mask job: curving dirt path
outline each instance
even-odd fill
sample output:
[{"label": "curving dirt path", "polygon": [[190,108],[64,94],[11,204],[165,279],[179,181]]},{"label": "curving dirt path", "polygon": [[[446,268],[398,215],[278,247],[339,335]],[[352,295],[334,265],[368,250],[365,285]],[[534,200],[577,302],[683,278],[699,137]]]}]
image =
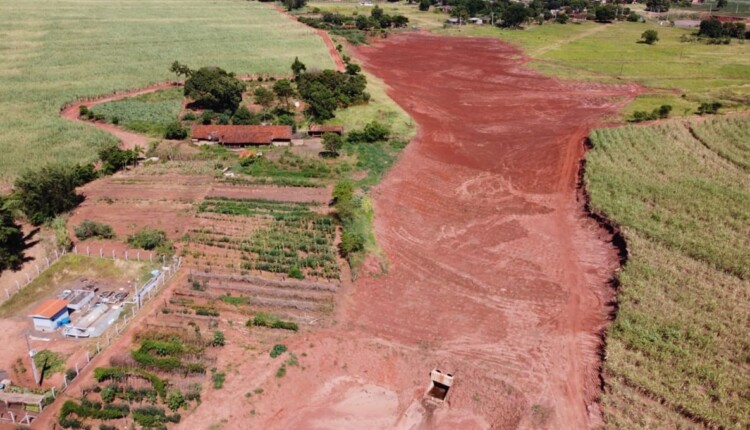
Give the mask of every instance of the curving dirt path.
[{"label": "curving dirt path", "polygon": [[90,108],[99,104],[119,100],[127,97],[131,97],[154,92],[164,89],[170,88],[175,86],[174,82],[162,82],[140,89],[116,93],[92,100],[80,100],[66,106],[60,112],[61,117],[74,121],[88,124],[107,132],[113,135],[120,140],[120,147],[124,149],[132,149],[137,146],[146,149],[150,140],[154,140],[144,135],[128,131],[108,123],[101,122],[85,121],[80,119],[79,114],[80,105]]},{"label": "curving dirt path", "polygon": [[[345,65],[330,36],[325,30],[319,29],[314,29],[316,33],[323,41],[327,47],[330,55],[335,64],[335,70],[341,72],[345,72]],[[275,6],[278,12],[296,22],[298,22],[298,18],[292,14],[288,13],[286,9],[280,6]]]},{"label": "curving dirt path", "polygon": [[[202,407],[180,427],[208,425],[228,416],[259,428],[505,429],[526,428],[585,429],[601,423],[598,405],[601,331],[608,325],[614,291],[607,285],[618,265],[618,254],[608,233],[587,217],[576,185],[587,132],[639,92],[639,86],[561,83],[525,68],[518,50],[495,39],[457,38],[407,33],[356,49],[355,54],[367,70],[387,82],[391,95],[418,122],[421,131],[374,193],[376,235],[390,262],[388,274],[380,275],[375,263],[338,302],[337,326],[286,340],[291,351],[304,352],[303,371],[289,374],[286,382],[267,381],[263,398],[253,399],[253,416],[241,413],[242,402],[223,397],[220,408]],[[430,370],[437,367],[457,375],[446,405],[436,408],[423,401]],[[247,364],[238,369],[253,386],[262,384],[264,371]]]}]

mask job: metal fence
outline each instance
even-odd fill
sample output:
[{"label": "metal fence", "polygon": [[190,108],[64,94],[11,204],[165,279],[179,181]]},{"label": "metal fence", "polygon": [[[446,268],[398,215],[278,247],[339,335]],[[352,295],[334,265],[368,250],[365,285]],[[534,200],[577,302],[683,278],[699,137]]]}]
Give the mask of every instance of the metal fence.
[{"label": "metal fence", "polygon": [[[52,388],[44,395],[54,400],[59,392],[65,392],[76,377],[90,364],[94,357],[103,351],[110,345],[115,342],[124,331],[129,323],[134,320],[137,314],[145,304],[149,303],[176,274],[182,264],[182,258],[170,260],[169,265],[163,266],[159,274],[153,277],[136,290],[131,300],[123,303],[134,305],[99,336],[95,344],[73,363],[64,374],[62,383],[58,386]],[[30,426],[37,415],[26,412],[23,417],[18,417],[9,411],[7,416],[0,415],[0,422],[5,421],[24,426]],[[50,262],[50,266],[66,253],[62,252],[56,256],[55,260]],[[153,259],[154,255],[150,254],[148,259]],[[113,253],[113,259],[117,254]],[[127,255],[127,251],[123,254]]]},{"label": "metal fence", "polygon": [[[99,246],[93,249],[87,245],[80,248],[75,247],[70,252],[64,249],[56,250],[41,261],[30,266],[32,270],[24,273],[26,279],[21,281],[16,280],[15,285],[4,289],[4,293],[0,298],[0,305],[8,300],[15,294],[35,280],[36,278],[53,265],[63,256],[70,253],[73,254],[114,260],[119,259],[129,261],[148,261],[152,262],[160,258],[155,253],[141,250],[119,249],[115,247],[107,248],[103,246]],[[165,257],[161,256],[163,265],[167,263]]]}]

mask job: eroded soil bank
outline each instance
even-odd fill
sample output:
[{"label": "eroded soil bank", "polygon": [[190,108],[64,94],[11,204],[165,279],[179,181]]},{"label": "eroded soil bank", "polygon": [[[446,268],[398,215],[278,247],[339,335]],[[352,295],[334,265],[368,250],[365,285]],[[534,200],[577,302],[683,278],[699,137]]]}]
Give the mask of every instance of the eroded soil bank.
[{"label": "eroded soil bank", "polygon": [[[364,275],[340,298],[334,327],[286,339],[288,347],[300,355],[301,368],[290,368],[285,378],[273,378],[274,364],[260,366],[237,358],[238,375],[219,398],[210,399],[180,426],[188,428],[225,419],[246,422],[250,428],[541,428],[582,429],[596,425],[600,420],[595,399],[599,391],[599,334],[606,325],[614,292],[607,285],[619,262],[609,234],[587,217],[576,191],[577,172],[587,131],[640,91],[636,86],[562,83],[526,69],[520,51],[497,40],[412,34],[390,37],[371,46],[358,48],[356,54],[367,70],[388,83],[391,96],[414,117],[421,131],[374,193],[377,238],[391,263],[387,275]],[[433,409],[422,400],[434,367],[457,375],[446,405]],[[266,391],[248,402],[240,393],[261,386]]]}]

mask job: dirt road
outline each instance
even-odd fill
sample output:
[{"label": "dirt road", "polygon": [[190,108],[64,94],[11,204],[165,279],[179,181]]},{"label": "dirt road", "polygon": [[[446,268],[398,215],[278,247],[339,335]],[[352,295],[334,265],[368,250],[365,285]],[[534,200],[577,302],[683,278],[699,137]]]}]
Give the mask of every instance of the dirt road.
[{"label": "dirt road", "polygon": [[[288,340],[289,349],[304,354],[303,372],[291,373],[282,381],[268,380],[262,397],[252,399],[253,414],[248,416],[243,400],[222,399],[221,408],[204,405],[184,422],[184,428],[237,419],[261,428],[502,428],[584,429],[599,424],[599,333],[606,326],[614,291],[607,285],[618,265],[618,255],[609,235],[586,216],[576,188],[578,168],[588,130],[639,92],[638,86],[561,83],[525,68],[519,50],[495,40],[410,34],[393,37],[356,50],[366,69],[390,85],[390,95],[416,119],[421,131],[374,193],[377,237],[391,263],[388,274],[361,277],[338,304],[337,327]],[[422,401],[430,370],[436,366],[457,376],[446,405],[435,409]],[[256,386],[268,370],[245,365],[239,371]]]}]

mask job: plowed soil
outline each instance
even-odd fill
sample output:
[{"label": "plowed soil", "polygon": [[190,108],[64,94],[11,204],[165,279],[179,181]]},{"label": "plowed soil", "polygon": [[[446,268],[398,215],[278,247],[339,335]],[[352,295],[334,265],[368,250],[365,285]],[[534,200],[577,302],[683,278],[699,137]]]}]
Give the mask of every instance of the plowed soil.
[{"label": "plowed soil", "polygon": [[[637,86],[565,83],[541,76],[525,67],[520,51],[497,40],[411,34],[395,36],[355,51],[366,69],[390,85],[390,95],[416,119],[421,131],[374,193],[377,238],[390,262],[387,275],[365,275],[348,288],[338,304],[335,327],[286,339],[287,346],[300,357],[301,370],[290,368],[283,379],[271,377],[275,368],[242,362],[241,355],[226,360],[238,368],[237,389],[264,388],[264,394],[248,399],[228,391],[211,397],[179,426],[184,429],[224,422],[227,429],[242,421],[249,428],[446,428],[534,428],[583,429],[598,425],[600,331],[606,326],[614,291],[607,285],[618,265],[618,254],[608,233],[587,217],[577,187],[577,175],[587,132],[641,91]],[[456,375],[446,403],[436,408],[423,400],[429,381],[429,372],[436,367]]]}]

